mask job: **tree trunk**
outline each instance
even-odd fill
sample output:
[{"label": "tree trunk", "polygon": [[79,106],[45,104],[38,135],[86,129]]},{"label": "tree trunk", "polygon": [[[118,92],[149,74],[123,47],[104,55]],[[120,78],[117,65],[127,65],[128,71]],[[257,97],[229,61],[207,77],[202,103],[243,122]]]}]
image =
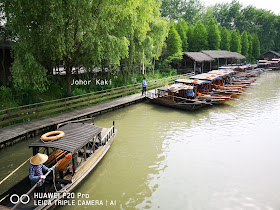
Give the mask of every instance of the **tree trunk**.
[{"label": "tree trunk", "polygon": [[67,94],[68,96],[72,96],[71,83],[71,67],[67,66],[66,67],[66,78],[67,90]]}]

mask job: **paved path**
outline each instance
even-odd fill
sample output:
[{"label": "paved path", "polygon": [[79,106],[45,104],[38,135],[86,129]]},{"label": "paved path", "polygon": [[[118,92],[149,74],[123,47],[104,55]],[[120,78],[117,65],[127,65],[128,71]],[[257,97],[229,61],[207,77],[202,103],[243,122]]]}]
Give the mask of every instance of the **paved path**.
[{"label": "paved path", "polygon": [[18,138],[27,134],[50,126],[54,126],[60,123],[79,118],[100,112],[112,109],[121,106],[139,101],[144,100],[145,96],[141,96],[141,93],[131,95],[111,100],[93,105],[73,110],[66,112],[45,117],[26,122],[21,123],[13,125],[0,129],[0,145],[11,140]]}]

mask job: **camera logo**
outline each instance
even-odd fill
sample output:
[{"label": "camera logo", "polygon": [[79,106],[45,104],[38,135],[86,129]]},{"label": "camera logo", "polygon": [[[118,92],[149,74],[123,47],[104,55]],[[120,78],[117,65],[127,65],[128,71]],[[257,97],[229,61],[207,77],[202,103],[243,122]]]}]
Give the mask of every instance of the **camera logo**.
[{"label": "camera logo", "polygon": [[[19,202],[23,203],[21,204],[25,204],[29,203],[30,199],[30,197],[26,194],[24,194],[20,196],[16,195],[18,194],[13,194],[10,198],[10,202],[13,204],[17,204]],[[26,197],[27,199],[27,201],[22,200]]]}]

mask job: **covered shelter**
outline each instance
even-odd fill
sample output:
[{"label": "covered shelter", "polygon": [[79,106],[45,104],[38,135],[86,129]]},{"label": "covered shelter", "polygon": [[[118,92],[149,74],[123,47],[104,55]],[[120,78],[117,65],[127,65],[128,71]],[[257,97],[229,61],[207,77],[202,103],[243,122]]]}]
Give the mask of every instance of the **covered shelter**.
[{"label": "covered shelter", "polygon": [[273,51],[266,51],[268,52],[264,52],[260,57],[267,59],[265,60],[270,60],[271,61],[273,59],[279,59],[280,57],[280,53]]},{"label": "covered shelter", "polygon": [[223,63],[226,65],[228,65],[228,61],[231,61],[231,65],[233,60],[243,60],[247,58],[239,53],[235,52],[231,52],[224,50],[202,50],[201,52],[209,56],[214,59],[215,62],[217,59],[217,69],[220,65],[220,62],[224,61]]},{"label": "covered shelter", "polygon": [[208,71],[211,69],[211,63],[214,59],[205,54],[201,52],[183,52],[183,59],[181,65],[181,70],[188,72],[194,71],[195,72],[198,67],[201,67],[201,72]]},{"label": "covered shelter", "polygon": [[246,60],[246,57],[236,52],[231,52],[223,50],[203,50],[199,52],[183,52],[183,61],[182,59],[180,70],[183,72],[197,72],[197,68],[200,67],[202,73],[210,71],[214,68],[218,69],[221,63],[222,64],[228,65],[228,62],[231,62],[231,64],[236,60],[242,61],[241,60]]}]

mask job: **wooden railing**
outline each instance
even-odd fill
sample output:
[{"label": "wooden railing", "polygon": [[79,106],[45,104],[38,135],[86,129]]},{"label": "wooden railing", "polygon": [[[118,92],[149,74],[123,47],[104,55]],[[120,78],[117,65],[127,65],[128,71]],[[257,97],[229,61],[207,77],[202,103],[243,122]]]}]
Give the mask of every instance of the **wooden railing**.
[{"label": "wooden railing", "polygon": [[[98,103],[108,100],[128,95],[134,94],[141,91],[142,88],[141,83],[134,84],[110,89],[85,94],[76,96],[70,97],[54,100],[38,103],[21,106],[2,110],[0,110],[0,128],[3,127],[20,122],[30,121],[31,120],[50,115],[62,112],[66,112],[76,108],[87,106]],[[150,81],[146,82],[148,83],[147,90],[149,90],[169,84],[174,82],[176,79],[184,77],[191,76],[191,74],[186,74]]]},{"label": "wooden railing", "polygon": [[107,143],[114,134],[115,132],[115,124],[113,120],[113,126],[110,128],[108,130],[101,140],[101,144],[104,145]]}]

